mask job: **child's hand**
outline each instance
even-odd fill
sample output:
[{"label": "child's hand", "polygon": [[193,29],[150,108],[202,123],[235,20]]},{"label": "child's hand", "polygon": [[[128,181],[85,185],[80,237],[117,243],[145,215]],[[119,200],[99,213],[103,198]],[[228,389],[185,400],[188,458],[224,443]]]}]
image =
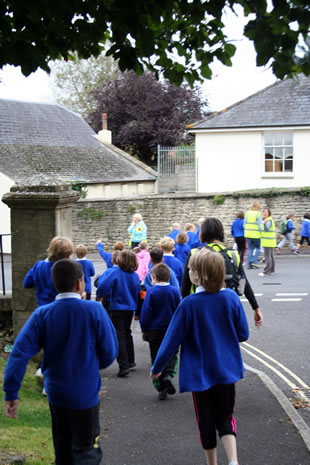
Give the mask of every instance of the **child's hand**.
[{"label": "child's hand", "polygon": [[87,295],[85,291],[84,291],[81,297],[82,297],[83,300],[86,300]]},{"label": "child's hand", "polygon": [[138,321],[139,320],[139,316],[138,315],[134,315],[134,320]]},{"label": "child's hand", "polygon": [[152,370],[150,374],[151,378],[155,379],[160,377],[162,373],[163,372],[156,373],[152,373]]},{"label": "child's hand", "polygon": [[102,240],[100,239],[96,242],[96,246],[97,245],[100,243],[102,243]]}]

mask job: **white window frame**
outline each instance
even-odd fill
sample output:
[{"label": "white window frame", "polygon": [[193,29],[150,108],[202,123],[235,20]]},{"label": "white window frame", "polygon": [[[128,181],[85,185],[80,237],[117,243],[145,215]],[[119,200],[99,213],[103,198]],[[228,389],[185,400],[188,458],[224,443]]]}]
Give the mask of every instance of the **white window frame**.
[{"label": "white window frame", "polygon": [[[272,131],[263,131],[262,136],[262,177],[267,178],[294,178],[294,132],[291,130],[274,130]],[[273,156],[274,157],[269,161],[273,161],[273,169],[275,169],[275,163],[277,160],[275,156],[275,151],[283,152],[282,159],[282,170],[284,166],[285,156],[285,151],[291,151],[292,161],[292,171],[266,171],[266,157],[265,159],[266,151],[266,147],[270,147],[270,151]],[[283,142],[284,138],[290,136],[291,136],[291,144]],[[282,138],[282,143],[275,144],[275,138]],[[267,145],[266,141],[266,137],[272,138],[272,143]]]}]

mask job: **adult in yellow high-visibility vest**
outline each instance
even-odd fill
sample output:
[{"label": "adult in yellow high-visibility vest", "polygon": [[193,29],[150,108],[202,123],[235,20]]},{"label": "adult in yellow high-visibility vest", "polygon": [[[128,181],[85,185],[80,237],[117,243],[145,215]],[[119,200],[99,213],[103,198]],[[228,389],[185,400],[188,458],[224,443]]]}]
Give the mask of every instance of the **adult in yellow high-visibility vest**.
[{"label": "adult in yellow high-visibility vest", "polygon": [[262,216],[260,211],[260,206],[259,202],[254,202],[250,210],[246,211],[245,215],[244,236],[247,240],[248,250],[248,269],[255,268],[259,268],[258,264],[257,264],[260,252],[260,240],[262,228]]},{"label": "adult in yellow high-visibility vest", "polygon": [[272,218],[270,209],[267,206],[263,211],[263,230],[261,236],[261,245],[264,249],[265,266],[263,272],[259,273],[259,276],[268,276],[275,273],[275,263],[273,253],[273,251],[277,244],[276,241],[276,237],[275,224],[273,218]]}]

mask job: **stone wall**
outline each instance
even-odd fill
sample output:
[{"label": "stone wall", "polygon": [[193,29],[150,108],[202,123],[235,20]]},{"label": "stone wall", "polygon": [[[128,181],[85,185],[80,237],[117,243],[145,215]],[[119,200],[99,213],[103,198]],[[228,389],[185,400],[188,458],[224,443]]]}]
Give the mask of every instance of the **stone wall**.
[{"label": "stone wall", "polygon": [[178,221],[183,228],[186,222],[196,223],[200,217],[211,216],[219,217],[224,225],[228,245],[232,245],[232,239],[230,233],[231,224],[239,210],[247,210],[254,200],[260,202],[262,207],[267,206],[271,209],[273,217],[278,227],[283,218],[290,212],[295,212],[295,218],[294,223],[299,234],[302,219],[305,212],[310,210],[310,197],[301,195],[300,189],[293,189],[279,195],[270,195],[270,192],[263,192],[259,198],[256,190],[255,195],[243,193],[239,197],[231,193],[220,195],[183,193],[143,196],[109,200],[81,200],[74,205],[72,214],[73,220],[72,230],[74,243],[83,243],[87,245],[90,252],[96,252],[96,241],[100,238],[102,239],[107,251],[112,250],[114,241],[121,240],[128,244],[129,237],[127,230],[131,222],[132,215],[137,212],[141,213],[148,228],[148,242],[152,246],[162,237],[168,234],[173,223]]}]

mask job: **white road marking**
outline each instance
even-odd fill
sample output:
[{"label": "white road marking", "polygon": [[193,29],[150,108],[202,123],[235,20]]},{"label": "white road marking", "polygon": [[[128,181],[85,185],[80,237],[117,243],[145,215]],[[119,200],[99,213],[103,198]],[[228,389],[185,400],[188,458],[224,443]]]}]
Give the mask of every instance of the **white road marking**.
[{"label": "white road marking", "polygon": [[297,302],[303,300],[300,298],[275,298],[270,301],[274,302]]},{"label": "white road marking", "polygon": [[300,384],[300,386],[304,387],[306,389],[310,389],[310,387],[300,378],[289,369],[272,357],[268,355],[268,354],[244,341],[241,345],[245,345],[251,349],[254,350],[262,355],[277,365],[285,371]]},{"label": "white road marking", "polygon": [[276,296],[306,296],[309,294],[307,293],[276,293]]},{"label": "white road marking", "polygon": [[[306,395],[300,388],[301,386],[305,389],[309,390],[309,386],[301,379],[282,364],[258,349],[251,345],[247,343],[241,343],[241,349],[273,371],[276,374],[288,385],[291,390],[297,392],[299,398],[301,398],[305,401],[310,403],[310,399]],[[300,385],[298,386],[290,380],[284,375],[276,368],[267,362],[263,359],[244,347],[244,345],[248,346],[253,350],[255,350],[265,357],[269,359],[275,363],[294,378]]]}]

